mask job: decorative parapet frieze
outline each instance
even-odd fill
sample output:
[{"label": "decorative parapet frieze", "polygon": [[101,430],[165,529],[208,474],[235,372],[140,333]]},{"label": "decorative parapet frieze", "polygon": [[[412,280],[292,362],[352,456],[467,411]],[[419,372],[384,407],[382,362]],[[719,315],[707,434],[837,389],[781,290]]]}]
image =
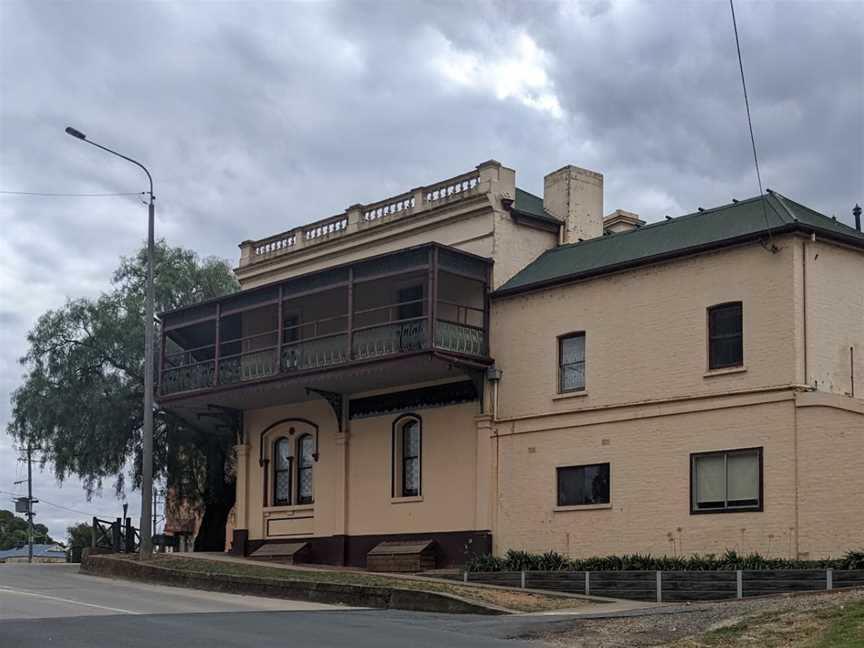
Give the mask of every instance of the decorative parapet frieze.
[{"label": "decorative parapet frieze", "polygon": [[382,225],[397,219],[414,217],[421,213],[492,191],[500,182],[503,168],[498,162],[491,160],[478,165],[474,170],[446,180],[422,187],[374,203],[352,205],[344,213],[305,225],[259,240],[248,240],[241,243],[240,267],[283,256],[307,247],[349,235],[359,230]]}]

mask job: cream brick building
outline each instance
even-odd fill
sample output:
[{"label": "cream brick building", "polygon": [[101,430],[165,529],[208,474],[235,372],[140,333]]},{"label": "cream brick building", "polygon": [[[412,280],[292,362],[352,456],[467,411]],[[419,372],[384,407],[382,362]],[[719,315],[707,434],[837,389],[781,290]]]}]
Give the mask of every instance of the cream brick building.
[{"label": "cream brick building", "polygon": [[310,561],[363,566],[369,550],[386,540],[434,540],[439,564],[460,563],[467,552],[552,549],[574,556],[632,552],[678,555],[735,549],[779,556],[823,558],[864,544],[864,234],[776,193],[646,225],[637,215],[620,209],[604,217],[602,174],[570,166],[546,175],[542,198],[519,190],[514,171],[491,160],[462,175],[260,240],[241,242],[238,294],[164,314],[159,403],[189,420],[217,411],[236,431],[237,494],[230,540],[232,551],[246,555],[267,544],[302,550]]}]

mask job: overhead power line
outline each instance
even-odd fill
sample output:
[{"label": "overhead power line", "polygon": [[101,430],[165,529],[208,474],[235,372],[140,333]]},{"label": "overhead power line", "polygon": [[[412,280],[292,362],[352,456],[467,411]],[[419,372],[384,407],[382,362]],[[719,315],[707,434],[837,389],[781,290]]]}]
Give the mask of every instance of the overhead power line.
[{"label": "overhead power line", "polygon": [[[733,0],[729,0],[732,18],[738,60],[748,124],[760,198],[764,219],[770,240],[772,235],[765,204],[765,200],[758,160],[757,150],[752,122],[749,100],[745,78],[738,31]],[[770,244],[770,250],[775,253],[777,250],[772,241]]]},{"label": "overhead power line", "polygon": [[[40,498],[39,501],[40,504],[46,504],[52,507],[76,513],[90,517],[99,516],[91,512],[88,512],[75,509],[62,505],[57,504]],[[0,490],[0,493],[10,495],[17,498],[22,497],[27,497],[13,491]]]},{"label": "overhead power line", "polygon": [[0,190],[0,194],[7,195],[33,196],[44,197],[103,197],[126,196],[135,196],[144,195],[148,192],[105,193],[61,193],[39,192],[10,191]]}]

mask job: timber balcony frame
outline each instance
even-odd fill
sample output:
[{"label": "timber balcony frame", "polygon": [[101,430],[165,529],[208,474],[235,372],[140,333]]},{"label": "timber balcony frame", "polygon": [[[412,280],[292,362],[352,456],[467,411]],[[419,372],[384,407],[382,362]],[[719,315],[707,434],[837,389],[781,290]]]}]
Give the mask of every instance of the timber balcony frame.
[{"label": "timber balcony frame", "polygon": [[162,323],[158,396],[164,401],[266,381],[322,372],[350,365],[431,352],[488,365],[490,260],[438,244],[431,243],[310,273],[161,314]]}]

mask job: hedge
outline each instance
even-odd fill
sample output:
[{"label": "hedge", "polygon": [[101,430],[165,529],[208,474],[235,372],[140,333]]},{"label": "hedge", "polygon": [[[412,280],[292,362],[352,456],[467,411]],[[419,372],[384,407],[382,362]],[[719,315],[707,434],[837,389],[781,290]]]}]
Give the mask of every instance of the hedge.
[{"label": "hedge", "polygon": [[682,557],[656,556],[637,554],[571,559],[553,551],[540,554],[514,550],[509,550],[503,558],[487,554],[469,556],[464,567],[471,572],[521,571],[620,571],[637,570],[684,571],[761,570],[800,569],[864,569],[864,550],[847,552],[842,558],[819,560],[798,560],[764,557],[756,553],[741,555],[730,549],[720,556],[711,554]]}]

